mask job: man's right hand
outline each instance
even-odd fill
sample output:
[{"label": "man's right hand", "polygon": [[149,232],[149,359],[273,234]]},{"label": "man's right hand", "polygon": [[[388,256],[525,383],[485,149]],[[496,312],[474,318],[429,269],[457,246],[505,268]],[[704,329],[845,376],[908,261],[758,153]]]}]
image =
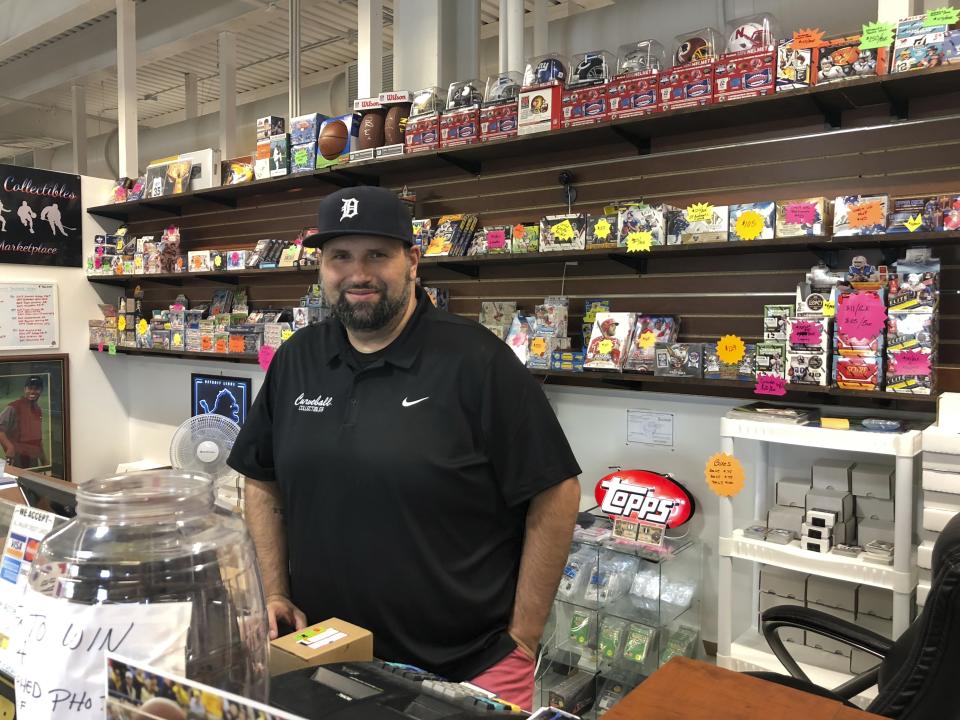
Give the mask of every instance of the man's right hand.
[{"label": "man's right hand", "polygon": [[274,641],[278,636],[278,621],[294,627],[296,631],[307,627],[306,615],[294,605],[290,599],[282,595],[271,595],[266,600],[266,606],[268,614],[269,630],[269,639]]}]

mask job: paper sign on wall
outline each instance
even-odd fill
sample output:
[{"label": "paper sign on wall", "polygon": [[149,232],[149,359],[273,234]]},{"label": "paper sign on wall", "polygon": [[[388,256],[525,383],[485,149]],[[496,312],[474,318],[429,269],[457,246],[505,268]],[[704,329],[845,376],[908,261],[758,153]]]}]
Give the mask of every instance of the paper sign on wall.
[{"label": "paper sign on wall", "polygon": [[674,415],[670,413],[665,413],[637,410],[627,410],[628,423],[627,432],[627,444],[640,444],[673,447],[674,443]]},{"label": "paper sign on wall", "polygon": [[56,283],[0,283],[0,350],[49,349],[59,347],[58,291]]},{"label": "paper sign on wall", "polygon": [[737,458],[722,452],[710,457],[706,463],[705,472],[705,478],[709,487],[715,494],[729,497],[737,495],[744,488],[745,476],[743,466]]}]

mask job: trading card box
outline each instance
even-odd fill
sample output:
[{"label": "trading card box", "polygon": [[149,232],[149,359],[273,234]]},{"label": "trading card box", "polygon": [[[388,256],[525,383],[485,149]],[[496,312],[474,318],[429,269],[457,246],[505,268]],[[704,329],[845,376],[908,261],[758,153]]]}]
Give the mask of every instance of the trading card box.
[{"label": "trading card box", "polygon": [[447,111],[440,116],[440,148],[447,148],[471,144],[478,142],[480,135],[479,106]]},{"label": "trading card box", "polygon": [[618,235],[619,213],[592,214],[587,214],[585,246],[587,250],[598,249],[613,249],[618,247]]},{"label": "trading card box", "polygon": [[210,251],[206,250],[202,251],[188,251],[188,267],[190,272],[204,272],[213,270],[212,265]]},{"label": "trading card box", "polygon": [[874,356],[838,356],[834,358],[833,375],[834,384],[841,389],[874,391],[880,389],[883,377],[883,356],[876,355]]},{"label": "trading card box", "polygon": [[[776,209],[775,202],[759,202],[729,205],[729,218],[728,241],[737,241],[774,239]],[[763,220],[763,225],[756,237],[744,237],[740,235],[737,222],[741,216],[748,212],[753,212],[759,215]]]},{"label": "trading card box", "polygon": [[551,84],[522,90],[518,97],[518,135],[524,135],[553,130],[561,128],[563,119],[562,104],[563,88],[559,85]]},{"label": "trading card box", "polygon": [[712,343],[703,345],[703,378],[708,379],[751,381],[755,379],[755,369],[756,347],[753,343],[745,345],[745,352],[743,357],[739,362],[731,364],[725,363],[720,359],[716,344]]},{"label": "trading card box", "polygon": [[291,144],[316,143],[322,121],[326,119],[326,116],[316,113],[310,113],[291,118],[290,127]]},{"label": "trading card box", "polygon": [[429,113],[408,118],[404,133],[405,137],[405,152],[410,153],[437,150],[439,146],[440,134],[440,113]]},{"label": "trading card box", "polygon": [[889,274],[889,269],[886,265],[876,266],[872,265],[867,257],[862,255],[853,256],[845,276],[846,283],[856,290],[861,291],[886,291]]},{"label": "trading card box", "polygon": [[763,325],[764,329],[764,341],[770,341],[784,343],[788,340],[787,320],[794,315],[794,305],[765,305]]},{"label": "trading card box", "polygon": [[777,54],[777,66],[776,91],[778,92],[812,87],[816,81],[816,69],[818,53],[816,48],[802,49],[793,49],[791,40],[783,40],[778,43]]},{"label": "trading card box", "polygon": [[551,358],[551,369],[575,372],[583,372],[584,352],[576,352],[568,351],[553,351]]},{"label": "trading card box", "polygon": [[929,368],[917,366],[915,353],[892,352],[888,351],[886,355],[886,391],[891,393],[928,395],[933,393],[935,382],[935,354],[926,350],[920,352],[929,362]]},{"label": "trading card box", "polygon": [[829,220],[831,206],[824,197],[776,201],[776,237],[780,238],[823,235],[826,229],[830,227]]},{"label": "trading card box", "polygon": [[886,344],[888,352],[897,352],[909,350],[932,352],[935,348],[936,334],[936,315],[932,313],[898,312],[891,311],[888,314]]},{"label": "trading card box", "polygon": [[889,48],[860,50],[861,34],[826,39],[822,46],[818,48],[816,85],[854,78],[860,78],[887,74],[889,67]]},{"label": "trading card box", "polygon": [[555,337],[566,336],[568,323],[568,305],[567,298],[547,298],[544,303],[535,306],[535,320],[534,331],[536,335],[547,337]]},{"label": "trading card box", "polygon": [[777,51],[772,47],[759,50],[721,55],[714,67],[714,99],[716,103],[771,94],[775,92],[777,72]]},{"label": "trading card box", "polygon": [[517,309],[515,301],[484,301],[481,304],[480,323],[487,325],[502,325],[509,324]]},{"label": "trading card box", "polygon": [[286,134],[272,136],[270,139],[270,153],[269,164],[271,177],[283,176],[289,173],[289,151],[290,149],[289,136]]},{"label": "trading card box", "polygon": [[891,72],[896,73],[939,66],[944,63],[947,40],[949,29],[947,25],[923,27],[925,15],[916,15],[898,20],[891,61]]},{"label": "trading card box", "polygon": [[899,260],[895,266],[895,272],[889,276],[889,297],[888,306],[890,312],[904,312],[933,313],[937,307],[939,295],[940,260],[935,258],[928,258],[924,260]]},{"label": "trading card box", "polygon": [[751,343],[745,344],[745,351],[743,356],[737,365],[737,380],[751,382],[755,380],[756,376],[756,345]]},{"label": "trading card box", "polygon": [[512,252],[516,254],[529,253],[535,253],[539,251],[540,239],[540,228],[539,224],[529,225],[518,224],[512,227],[511,246]]},{"label": "trading card box", "polygon": [[624,365],[624,369],[649,374],[654,374],[656,365],[656,344],[662,344],[667,345],[675,343],[679,328],[679,319],[672,316],[656,316],[637,314],[635,326]]},{"label": "trading card box", "polygon": [[660,344],[655,347],[655,376],[702,378],[703,370],[703,345],[698,343],[674,343],[672,344]]},{"label": "trading card box", "polygon": [[424,250],[429,246],[432,236],[432,221],[429,217],[424,219],[412,219],[412,225],[414,245]]},{"label": "trading card box", "polygon": [[660,70],[621,76],[610,82],[607,88],[610,118],[615,119],[642,116],[659,111],[659,86]]},{"label": "trading card box", "polygon": [[946,65],[960,63],[960,28],[947,29],[943,47],[943,61]]},{"label": "trading card box", "polygon": [[270,177],[271,150],[271,143],[269,138],[257,141],[256,149],[254,159],[254,173],[255,179],[264,179]]},{"label": "trading card box", "polygon": [[618,243],[620,247],[626,247],[630,233],[635,232],[650,232],[652,246],[660,246],[665,244],[666,229],[663,206],[658,204],[654,205],[642,203],[628,203],[620,208],[618,220]]},{"label": "trading card box", "polygon": [[608,85],[606,83],[594,85],[563,89],[561,100],[562,127],[573,127],[592,124],[600,121],[609,119],[609,112]]},{"label": "trading card box", "polygon": [[284,133],[285,129],[284,118],[276,116],[265,116],[256,120],[256,137],[257,141],[268,139],[272,136]]},{"label": "trading card box", "polygon": [[593,369],[621,370],[625,358],[625,354],[636,316],[632,313],[598,312],[596,317],[588,346],[585,354],[584,369]]},{"label": "trading card box", "polygon": [[765,374],[785,378],[786,368],[786,349],[784,343],[770,342],[764,342],[756,344],[755,371],[758,374]]},{"label": "trading card box", "polygon": [[316,141],[292,145],[290,153],[290,169],[291,173],[311,172],[315,169],[316,161]]},{"label": "trading card box", "polygon": [[665,208],[666,231],[667,235],[666,240],[668,245],[677,244],[691,244],[717,242],[726,242],[728,235],[728,206],[713,206],[709,220],[689,220],[691,208],[689,207],[678,212]]},{"label": "trading card box", "polygon": [[528,341],[527,367],[531,369],[550,369],[552,356],[557,344],[554,337],[531,336]]},{"label": "trading card box", "polygon": [[878,234],[886,232],[886,220],[888,212],[888,195],[853,195],[849,196],[839,196],[834,200],[833,236],[849,236]]},{"label": "trading card box", "polygon": [[665,111],[684,108],[711,105],[714,101],[714,74],[715,60],[711,59],[672,68],[660,74],[658,85],[660,96],[660,110]]},{"label": "trading card box", "polygon": [[937,196],[925,196],[923,197],[909,197],[891,198],[889,203],[890,211],[887,217],[887,233],[933,232],[940,230],[942,226],[942,219],[941,198]]},{"label": "trading card box", "polygon": [[787,351],[787,379],[789,383],[823,386],[828,386],[830,382],[829,352],[813,353]]},{"label": "trading card box", "polygon": [[944,231],[956,231],[960,230],[960,195],[947,195],[940,198],[941,225],[937,230]]},{"label": "trading card box", "polygon": [[820,317],[803,317],[795,316],[787,319],[787,348],[793,352],[826,352],[830,347],[830,342],[832,322],[832,318]]},{"label": "trading card box", "polygon": [[514,101],[481,107],[479,113],[480,141],[489,141],[517,136],[518,124],[518,103]]},{"label": "trading card box", "polygon": [[512,252],[512,227],[501,225],[499,226],[487,226],[482,229],[486,254],[504,254]]},{"label": "trading card box", "polygon": [[568,250],[585,250],[586,218],[585,214],[567,214],[542,217],[540,225],[540,252],[544,252]]},{"label": "trading card box", "polygon": [[255,176],[255,164],[254,155],[251,154],[238,157],[222,163],[221,166],[221,185],[232,185],[239,184],[253,180]]}]

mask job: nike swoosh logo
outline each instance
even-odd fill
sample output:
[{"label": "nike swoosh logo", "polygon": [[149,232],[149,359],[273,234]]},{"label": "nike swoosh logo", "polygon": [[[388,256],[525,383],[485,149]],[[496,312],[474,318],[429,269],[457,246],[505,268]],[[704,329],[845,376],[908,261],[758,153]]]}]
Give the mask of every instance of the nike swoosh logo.
[{"label": "nike swoosh logo", "polygon": [[405,397],[402,402],[402,406],[406,408],[406,407],[410,407],[420,403],[430,398],[427,396],[414,401],[408,401]]}]

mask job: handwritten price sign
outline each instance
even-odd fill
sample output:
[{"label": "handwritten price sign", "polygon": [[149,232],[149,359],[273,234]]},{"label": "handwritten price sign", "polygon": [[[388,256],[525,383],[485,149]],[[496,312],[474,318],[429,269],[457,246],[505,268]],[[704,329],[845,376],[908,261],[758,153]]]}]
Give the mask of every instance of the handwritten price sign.
[{"label": "handwritten price sign", "polygon": [[838,328],[840,332],[855,338],[871,338],[876,337],[884,333],[887,313],[883,303],[878,294],[870,292],[866,293],[852,293],[840,296],[839,304],[836,315]]},{"label": "handwritten price sign", "polygon": [[895,23],[874,22],[862,25],[863,32],[859,49],[863,50],[885,48],[893,44],[894,39]]},{"label": "handwritten price sign", "polygon": [[735,225],[736,235],[742,240],[749,241],[756,240],[761,234],[765,225],[763,216],[755,210],[747,210],[738,217]]},{"label": "handwritten price sign", "polygon": [[656,343],[656,334],[650,330],[642,333],[638,339],[638,344],[641,349],[649,349],[654,347]]},{"label": "handwritten price sign", "polygon": [[923,27],[933,27],[941,25],[951,25],[960,22],[960,9],[948,6],[932,10],[927,13],[922,23]]},{"label": "handwritten price sign", "polygon": [[738,459],[725,453],[717,453],[708,459],[705,469],[705,478],[709,488],[718,496],[733,497],[742,491],[745,477],[744,468]]},{"label": "handwritten price sign", "polygon": [[552,226],[551,231],[555,239],[562,242],[570,242],[574,239],[575,233],[573,226],[569,220],[565,220]]},{"label": "handwritten price sign", "polygon": [[785,211],[785,219],[787,224],[806,225],[811,225],[816,222],[817,212],[817,204],[808,202],[803,202],[799,203],[792,203],[786,206]]},{"label": "handwritten price sign", "polygon": [[506,248],[506,234],[504,230],[500,229],[501,230],[489,230],[486,234],[486,241],[488,250],[498,250]]},{"label": "handwritten price sign", "polygon": [[648,231],[635,231],[628,234],[627,239],[627,252],[650,252],[652,241],[652,233]]},{"label": "handwritten price sign", "polygon": [[594,232],[595,237],[602,240],[605,240],[609,238],[612,228],[611,224],[604,218],[601,218],[595,223]]},{"label": "handwritten price sign", "polygon": [[847,212],[847,221],[850,227],[859,228],[883,224],[885,220],[882,203],[878,200],[861,203],[850,207]]},{"label": "handwritten price sign", "polygon": [[918,351],[903,351],[892,354],[892,363],[896,374],[905,375],[929,375],[931,371],[931,356]]},{"label": "handwritten price sign", "polygon": [[795,50],[802,49],[808,49],[820,47],[823,43],[824,32],[818,28],[810,28],[806,29],[801,29],[793,33],[792,39],[790,47]]},{"label": "handwritten price sign", "polygon": [[697,203],[687,207],[685,213],[687,221],[691,223],[698,222],[709,222],[713,219],[714,209],[710,203]]},{"label": "handwritten price sign", "polygon": [[821,341],[822,329],[821,324],[811,321],[798,321],[792,324],[792,328],[790,336],[790,343],[794,345],[819,345]]},{"label": "handwritten price sign", "polygon": [[738,336],[732,335],[725,335],[720,338],[717,343],[717,353],[720,360],[725,364],[730,365],[734,365],[738,363],[743,359],[745,352],[745,346],[742,340]]},{"label": "handwritten price sign", "polygon": [[756,385],[753,392],[758,395],[778,396],[782,396],[786,394],[786,381],[783,377],[767,374],[758,374],[756,380]]}]

